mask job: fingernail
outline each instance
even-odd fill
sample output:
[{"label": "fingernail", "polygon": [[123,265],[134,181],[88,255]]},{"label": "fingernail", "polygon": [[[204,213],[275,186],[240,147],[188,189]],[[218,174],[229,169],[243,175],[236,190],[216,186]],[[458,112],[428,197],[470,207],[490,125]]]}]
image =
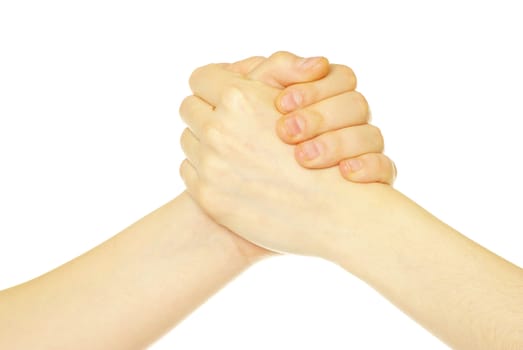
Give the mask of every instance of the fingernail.
[{"label": "fingernail", "polygon": [[308,142],[300,145],[299,148],[298,154],[301,159],[306,160],[310,160],[314,159],[319,156],[320,152],[319,148],[316,142],[312,141],[313,142]]},{"label": "fingernail", "polygon": [[304,127],[304,122],[302,118],[297,116],[293,117],[290,117],[285,119],[284,123],[286,132],[288,136],[293,137],[297,136],[298,135],[303,131]]},{"label": "fingernail", "polygon": [[297,108],[302,103],[303,99],[302,95],[295,91],[294,92],[290,92],[285,95],[281,98],[280,104],[284,111],[288,112],[293,110]]},{"label": "fingernail", "polygon": [[361,160],[357,159],[347,159],[349,160],[345,160],[342,164],[343,169],[347,172],[345,173],[355,172],[359,170],[363,167]]},{"label": "fingernail", "polygon": [[313,68],[316,64],[318,64],[321,57],[309,57],[311,58],[306,58],[302,59],[299,65],[300,68],[305,70]]}]

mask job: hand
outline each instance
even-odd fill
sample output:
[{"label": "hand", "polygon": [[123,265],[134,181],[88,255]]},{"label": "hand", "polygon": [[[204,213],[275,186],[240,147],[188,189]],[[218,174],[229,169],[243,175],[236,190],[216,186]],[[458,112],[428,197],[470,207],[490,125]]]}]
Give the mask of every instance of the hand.
[{"label": "hand", "polygon": [[184,149],[188,159],[182,165],[181,172],[190,194],[215,220],[251,241],[275,250],[320,256],[336,262],[363,280],[452,347],[459,348],[519,348],[521,323],[516,310],[522,310],[520,285],[522,277],[520,269],[461,235],[391,187],[380,184],[358,184],[343,181],[334,169],[307,171],[294,163],[292,147],[280,143],[272,131],[273,125],[281,116],[272,104],[278,90],[227,72],[214,64],[197,71],[191,82],[195,92],[206,82],[206,94],[199,95],[206,100],[215,101],[212,106],[196,97],[187,98],[182,105],[182,114],[195,133],[184,133]]},{"label": "hand", "polygon": [[[287,86],[298,83],[310,83],[314,85],[313,81],[320,79],[326,76],[329,70],[329,64],[327,60],[321,57],[311,58],[307,60],[296,56],[286,52],[279,52],[268,58],[255,56],[230,64],[223,65],[224,69],[233,72],[250,79],[255,80],[278,87]],[[247,259],[251,261],[259,259],[260,257],[267,256],[274,252],[265,249],[252,243],[228,231],[235,242],[238,248]],[[309,61],[309,64],[303,64]]]},{"label": "hand", "polygon": [[383,138],[379,129],[369,124],[370,114],[368,103],[363,95],[356,91],[356,77],[349,67],[341,65],[331,65],[329,73],[324,79],[311,83],[295,84],[285,89],[278,97],[276,107],[285,115],[277,121],[277,133],[284,142],[298,145],[295,149],[295,157],[299,164],[307,168],[326,168],[338,164],[343,177],[350,181],[367,183],[372,182],[393,183],[396,176],[396,168],[393,162],[383,154]]},{"label": "hand", "polygon": [[[331,64],[327,67],[327,60],[320,58],[312,58],[306,61],[288,52],[277,52],[268,59],[261,57],[253,57],[237,63],[229,70],[239,73],[248,78],[260,81],[277,88],[285,88],[277,98],[276,106],[285,116],[278,121],[276,130],[284,142],[298,145],[295,149],[295,157],[299,164],[307,168],[327,168],[338,164],[343,177],[350,181],[367,183],[372,182],[393,183],[396,176],[395,164],[383,154],[383,138],[378,128],[368,124],[370,116],[368,105],[364,96],[356,90],[356,78],[353,71],[347,66]],[[311,82],[297,83],[307,71],[322,73],[322,78]],[[316,157],[310,159],[311,151],[317,151]],[[303,62],[309,62],[308,66]]]},{"label": "hand", "polygon": [[[292,149],[278,140],[274,134],[274,124],[281,116],[274,106],[274,102],[280,91],[264,84],[246,79],[237,74],[232,74],[219,65],[210,65],[196,70],[191,79],[191,89],[204,99],[192,96],[183,101],[180,112],[192,131],[185,131],[182,139],[184,150],[188,159],[182,164],[181,173],[190,194],[213,219],[254,243],[274,250],[323,256],[336,239],[335,234],[348,215],[352,218],[353,227],[343,227],[344,231],[358,229],[358,223],[370,216],[368,209],[377,199],[368,195],[372,186],[379,184],[360,185],[344,182],[335,169],[308,171],[300,167],[294,162]],[[340,202],[345,205],[342,211],[339,207]]]},{"label": "hand", "polygon": [[[311,58],[307,60],[286,52],[278,52],[268,58],[260,57],[253,57],[228,65],[223,65],[224,69],[237,73],[251,80],[257,80],[278,88],[290,87],[282,92],[283,97],[286,92],[298,91],[306,97],[303,101],[303,106],[313,105],[321,99],[332,100],[328,104],[332,110],[329,114],[332,120],[340,118],[342,124],[346,114],[344,110],[353,107],[344,102],[343,93],[355,89],[355,77],[349,67],[337,65],[329,65],[327,60],[321,57]],[[259,257],[269,254],[268,251],[251,243],[233,235],[234,239],[242,252],[251,260],[255,260]],[[352,181],[384,181],[382,179],[390,179],[390,172],[386,167],[378,168],[365,167],[359,174],[367,171],[367,177],[353,178]],[[380,157],[389,160],[384,155],[374,153],[362,156],[368,156],[370,160],[380,160]],[[330,138],[335,137],[336,133],[324,135]],[[358,139],[365,140],[364,136]],[[282,101],[280,96],[277,101]],[[358,136],[357,130],[354,135]]]}]

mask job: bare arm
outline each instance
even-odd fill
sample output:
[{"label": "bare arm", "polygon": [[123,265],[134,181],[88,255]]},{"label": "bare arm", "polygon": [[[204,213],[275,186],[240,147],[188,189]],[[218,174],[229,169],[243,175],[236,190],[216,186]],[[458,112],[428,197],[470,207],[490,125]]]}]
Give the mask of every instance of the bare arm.
[{"label": "bare arm", "polygon": [[240,246],[233,234],[211,221],[199,209],[188,195],[184,193],[99,246],[68,263],[32,281],[0,292],[0,349],[143,349],[180,321],[254,261],[241,250],[250,246]]},{"label": "bare arm", "polygon": [[[367,282],[402,310],[454,349],[523,349],[523,270],[472,241],[439,220],[407,198],[394,190],[383,188],[375,188],[376,194],[380,199],[380,205],[375,207],[372,213],[378,219],[366,221],[364,231],[353,240],[354,235],[340,229],[338,245],[327,257]],[[338,227],[347,227],[346,219],[340,222]]]},{"label": "bare arm", "polygon": [[203,112],[195,115],[187,105],[185,118],[197,134],[190,149],[186,149],[187,160],[182,164],[182,175],[189,191],[206,212],[217,221],[251,241],[274,250],[323,257],[339,264],[371,285],[443,341],[458,349],[523,349],[523,270],[488,251],[438,220],[402,194],[383,184],[357,184],[343,181],[334,169],[308,171],[294,164],[292,150],[273,136],[273,123],[281,117],[271,103],[278,92],[269,87],[247,81],[230,80],[230,76],[214,65],[196,72],[197,78],[190,81],[195,86],[209,79],[221,82],[226,98],[214,109],[208,109],[201,100],[188,99],[186,103]]},{"label": "bare arm", "polygon": [[[174,200],[150,214],[111,239],[72,261],[34,280],[0,292],[0,348],[17,349],[142,349],[179,322],[215,292],[256,260],[271,253],[230,232],[222,226],[216,224],[184,193]],[[306,70],[298,68],[299,58],[289,54],[273,56],[266,61],[262,58],[250,58],[227,67],[243,76],[253,70],[250,79],[270,81],[283,87],[293,83],[307,82],[303,89],[315,89],[314,80],[321,78],[328,72],[328,61],[320,59],[320,65]],[[324,98],[344,91],[346,84],[338,79],[319,98]],[[326,81],[336,80],[339,75],[334,71]],[[375,169],[376,177],[383,178],[380,169]],[[309,103],[317,102],[312,98]]]},{"label": "bare arm", "polygon": [[[0,292],[0,349],[142,349],[173,327],[229,281],[261,257],[270,255],[268,251],[245,240],[212,221],[193,201],[186,192],[92,250],[54,270],[42,276],[18,286]],[[267,65],[258,79],[270,80],[285,77],[281,72],[285,67],[288,83],[310,82],[324,76],[328,62],[318,69],[306,71],[293,69],[289,57],[282,62],[273,60]],[[230,66],[230,70],[247,73],[253,64],[265,61],[261,58],[244,60]]]}]

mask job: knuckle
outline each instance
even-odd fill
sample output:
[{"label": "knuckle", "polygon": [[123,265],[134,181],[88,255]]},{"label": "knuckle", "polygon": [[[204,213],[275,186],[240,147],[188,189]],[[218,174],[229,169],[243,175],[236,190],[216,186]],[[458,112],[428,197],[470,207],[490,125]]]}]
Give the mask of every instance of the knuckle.
[{"label": "knuckle", "polygon": [[189,78],[189,84],[191,87],[195,85],[199,79],[203,72],[206,67],[208,67],[208,65],[204,66],[202,66],[195,69],[191,74]]},{"label": "knuckle", "polygon": [[278,51],[274,53],[268,58],[272,61],[279,62],[280,62],[288,59],[292,57],[294,57],[294,55],[289,52],[285,51]]},{"label": "knuckle", "polygon": [[329,126],[327,121],[325,118],[324,114],[317,110],[313,108],[309,108],[300,113],[303,117],[302,118],[304,122],[304,131],[305,136],[309,136],[309,137],[317,135],[321,133],[321,132],[325,132],[329,131]]},{"label": "knuckle", "polygon": [[342,133],[336,131],[332,131],[321,135],[316,138],[316,142],[321,145],[320,147],[321,151],[318,160],[320,160],[324,163],[331,164],[339,161],[343,152],[346,147]]},{"label": "knuckle", "polygon": [[247,96],[245,90],[241,89],[234,85],[227,85],[223,90],[220,97],[220,101],[222,105],[226,108],[230,110],[239,109],[243,109],[247,102]]},{"label": "knuckle", "polygon": [[368,120],[370,116],[370,110],[369,105],[367,100],[363,94],[357,91],[355,91],[351,94],[353,99],[353,100],[357,106],[357,107],[359,111],[358,115],[359,115],[365,118],[365,121],[369,121]]},{"label": "knuckle", "polygon": [[292,85],[284,89],[280,96],[287,96],[291,99],[293,103],[292,108],[287,111],[288,112],[293,111],[316,102],[320,99],[317,96],[317,90],[313,85],[315,84],[306,84],[302,85]]},{"label": "knuckle", "polygon": [[375,147],[377,151],[382,152],[384,149],[384,139],[381,130],[377,127],[373,125],[369,125],[373,142]]},{"label": "knuckle", "polygon": [[351,89],[351,90],[356,88],[357,84],[357,78],[354,72],[350,67],[343,65],[337,65],[337,74],[339,74],[342,78],[343,82],[347,83],[346,84],[346,88]]},{"label": "knuckle", "polygon": [[262,56],[253,56],[244,60],[230,64],[227,68],[229,70],[236,73],[243,74],[247,74],[253,70],[253,69],[266,59]]},{"label": "knuckle", "polygon": [[187,139],[189,136],[188,132],[188,128],[185,128],[182,133],[180,137],[180,144],[182,148],[182,150],[186,151]]},{"label": "knuckle", "polygon": [[370,154],[366,157],[365,162],[367,170],[373,173],[378,175],[384,173],[387,168],[382,155],[380,154]]},{"label": "knuckle", "polygon": [[363,179],[368,182],[379,182],[386,183],[389,176],[389,172],[384,160],[385,157],[381,154],[376,153],[372,153],[361,156],[364,166],[360,171]]},{"label": "knuckle", "polygon": [[200,135],[201,140],[205,142],[205,144],[212,146],[214,148],[218,147],[225,139],[224,130],[222,123],[217,121],[211,121],[202,125],[201,136]]},{"label": "knuckle", "polygon": [[183,178],[185,178],[186,170],[186,168],[188,164],[188,160],[186,159],[184,159],[181,163],[179,167],[179,175]]},{"label": "knuckle", "polygon": [[182,101],[179,107],[179,113],[182,118],[188,114],[188,112],[191,100],[192,100],[192,96],[186,96]]},{"label": "knuckle", "polygon": [[393,162],[389,158],[382,154],[377,154],[374,161],[375,163],[373,170],[375,171],[374,176],[379,182],[385,183],[392,184],[395,178],[395,168]]},{"label": "knuckle", "polygon": [[258,66],[263,62],[267,59],[266,58],[262,56],[253,56],[248,59],[248,65],[246,68],[246,72],[243,73],[248,73],[255,69]]},{"label": "knuckle", "polygon": [[263,56],[251,56],[249,59],[249,60],[253,65],[258,64],[262,62],[267,58]]},{"label": "knuckle", "polygon": [[293,93],[295,93],[300,96],[302,96],[302,100],[304,105],[311,105],[315,103],[320,102],[322,95],[320,89],[316,83],[309,83],[311,84],[299,85],[291,88]]}]

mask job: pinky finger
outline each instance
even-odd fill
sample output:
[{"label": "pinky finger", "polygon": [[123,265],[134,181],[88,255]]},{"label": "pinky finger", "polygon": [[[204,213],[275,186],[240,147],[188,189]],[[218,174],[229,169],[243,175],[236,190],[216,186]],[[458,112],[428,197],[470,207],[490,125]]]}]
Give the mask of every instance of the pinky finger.
[{"label": "pinky finger", "polygon": [[397,173],[395,165],[393,161],[382,153],[368,153],[357,157],[343,160],[339,164],[339,168],[342,176],[349,181],[361,183],[368,183],[377,182],[392,185],[396,177]]},{"label": "pinky finger", "polygon": [[193,198],[197,198],[199,193],[198,189],[199,177],[197,171],[194,167],[189,160],[185,159],[181,164],[179,169],[180,175],[186,186],[186,188],[189,193]]}]

